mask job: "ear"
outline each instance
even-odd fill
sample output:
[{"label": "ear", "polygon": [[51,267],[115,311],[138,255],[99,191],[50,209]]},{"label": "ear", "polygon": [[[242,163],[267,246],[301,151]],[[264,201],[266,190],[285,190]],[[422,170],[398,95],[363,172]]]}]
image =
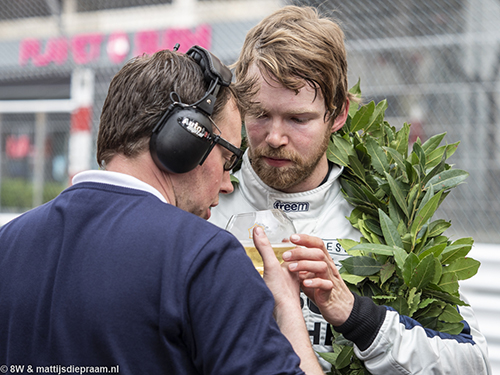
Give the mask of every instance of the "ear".
[{"label": "ear", "polygon": [[342,110],[339,114],[335,119],[332,125],[331,132],[333,133],[337,131],[342,128],[346,121],[348,116],[350,103],[349,98],[347,98]]}]

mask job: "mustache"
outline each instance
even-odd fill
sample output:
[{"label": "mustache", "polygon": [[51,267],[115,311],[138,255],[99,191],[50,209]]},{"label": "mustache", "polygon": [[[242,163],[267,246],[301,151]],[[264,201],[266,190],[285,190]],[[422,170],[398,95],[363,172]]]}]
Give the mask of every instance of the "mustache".
[{"label": "mustache", "polygon": [[253,159],[258,159],[264,157],[276,159],[284,159],[289,160],[295,163],[300,163],[301,159],[296,153],[288,151],[283,148],[278,148],[263,147],[257,148],[252,150],[251,155]]}]

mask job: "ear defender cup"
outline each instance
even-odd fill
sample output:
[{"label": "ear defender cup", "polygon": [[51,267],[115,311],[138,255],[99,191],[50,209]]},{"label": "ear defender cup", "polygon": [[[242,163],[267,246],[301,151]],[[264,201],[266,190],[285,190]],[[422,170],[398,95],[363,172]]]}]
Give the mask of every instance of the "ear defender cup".
[{"label": "ear defender cup", "polygon": [[229,86],[232,78],[232,73],[218,58],[205,49],[199,46],[192,46],[185,55],[191,57],[202,69],[205,82],[209,86],[203,97],[194,103],[187,105],[173,99],[174,91],[170,95],[173,102],[153,130],[150,140],[150,152],[155,163],[161,170],[172,173],[187,173],[203,163],[215,144],[212,132],[212,123],[209,117],[213,111],[218,91],[221,86]]},{"label": "ear defender cup", "polygon": [[185,108],[178,104],[174,104],[162,117],[153,131],[150,141],[150,152],[155,162],[160,169],[172,173],[185,173],[191,171],[204,160],[206,154],[210,152],[213,146],[212,137],[212,125],[208,117],[202,112],[193,107]]}]

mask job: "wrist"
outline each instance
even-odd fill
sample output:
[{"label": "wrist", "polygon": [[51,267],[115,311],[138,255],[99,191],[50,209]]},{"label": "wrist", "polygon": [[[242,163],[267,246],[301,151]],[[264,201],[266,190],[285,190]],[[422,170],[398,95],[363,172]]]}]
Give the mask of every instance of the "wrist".
[{"label": "wrist", "polygon": [[375,338],[385,318],[386,312],[386,307],[376,305],[369,297],[362,297],[354,294],[354,303],[353,308],[349,317],[342,325],[334,326],[336,331],[343,334],[348,340],[350,340],[356,344],[361,351],[366,350],[371,344]]}]

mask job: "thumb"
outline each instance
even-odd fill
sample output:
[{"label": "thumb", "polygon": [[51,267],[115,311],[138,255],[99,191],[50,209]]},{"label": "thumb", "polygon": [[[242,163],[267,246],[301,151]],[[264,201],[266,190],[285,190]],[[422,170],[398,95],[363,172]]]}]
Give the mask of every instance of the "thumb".
[{"label": "thumb", "polygon": [[279,263],[276,257],[269,241],[264,231],[261,227],[257,226],[253,228],[253,240],[255,245],[263,260],[264,267],[271,265],[273,261]]}]

